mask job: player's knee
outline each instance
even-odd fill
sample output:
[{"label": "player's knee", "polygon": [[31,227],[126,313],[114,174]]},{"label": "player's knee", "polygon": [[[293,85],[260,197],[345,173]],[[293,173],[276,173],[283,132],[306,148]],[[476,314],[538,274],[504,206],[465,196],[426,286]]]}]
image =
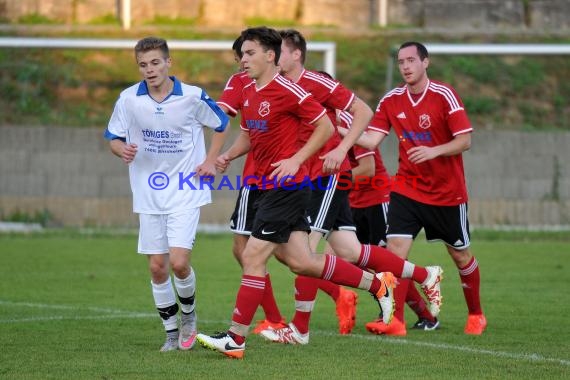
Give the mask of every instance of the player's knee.
[{"label": "player's knee", "polygon": [[458,268],[462,268],[466,266],[470,261],[472,257],[471,252],[467,249],[463,250],[459,250],[451,248],[449,248],[448,251],[452,259],[455,263]]},{"label": "player's knee", "polygon": [[353,249],[350,247],[343,247],[339,249],[335,248],[334,254],[339,257],[351,263],[356,263],[358,260],[360,256],[360,245],[358,245],[358,250]]},{"label": "player's knee", "polygon": [[157,262],[151,262],[149,265],[149,270],[154,283],[163,283],[167,278],[168,274],[168,270],[167,266]]},{"label": "player's knee", "polygon": [[172,269],[175,275],[179,278],[186,278],[190,274],[190,270],[189,263],[185,260],[179,260],[171,263]]},{"label": "player's knee", "polygon": [[406,259],[407,259],[409,251],[409,247],[408,243],[398,242],[393,242],[389,240],[388,244],[386,248],[393,253],[401,258]]},{"label": "player's knee", "polygon": [[[317,260],[312,259],[318,257],[314,253],[310,257],[299,259],[301,260],[288,260],[287,264],[292,272],[298,275],[302,275],[312,277],[320,277],[322,270],[320,270]],[[318,255],[319,256],[323,255]]]}]

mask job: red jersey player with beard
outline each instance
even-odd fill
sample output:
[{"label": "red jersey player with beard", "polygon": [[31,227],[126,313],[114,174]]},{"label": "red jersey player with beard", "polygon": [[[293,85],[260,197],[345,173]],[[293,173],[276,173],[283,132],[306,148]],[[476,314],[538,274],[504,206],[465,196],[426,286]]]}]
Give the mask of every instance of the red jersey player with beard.
[{"label": "red jersey player with beard", "polygon": [[[467,209],[468,198],[463,167],[462,153],[470,148],[472,128],[460,98],[452,87],[444,83],[433,81],[428,78],[429,55],[425,46],[418,42],[406,42],[398,49],[398,65],[405,84],[388,92],[380,101],[370,126],[372,130],[360,138],[358,143],[369,148],[375,148],[393,127],[399,141],[399,163],[398,176],[415,179],[415,185],[395,188],[391,193],[387,235],[388,248],[403,258],[407,258],[414,239],[423,227],[428,241],[443,241],[450,256],[458,269],[468,312],[464,333],[478,336],[485,330],[487,322],[482,310],[480,300],[480,275],[478,262],[470,251],[470,236]],[[387,326],[380,320],[368,329],[377,333],[404,335],[405,331],[403,305],[409,282],[400,282],[396,295],[396,314],[393,322]]]}]

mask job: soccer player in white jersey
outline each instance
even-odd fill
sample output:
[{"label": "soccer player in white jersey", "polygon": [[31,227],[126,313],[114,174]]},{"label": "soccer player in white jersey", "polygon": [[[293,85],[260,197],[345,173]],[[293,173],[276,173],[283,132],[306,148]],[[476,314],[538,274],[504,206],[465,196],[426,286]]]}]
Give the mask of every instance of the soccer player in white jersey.
[{"label": "soccer player in white jersey", "polygon": [[[422,43],[410,41],[401,45],[398,51],[398,66],[405,84],[390,91],[381,99],[366,135],[361,137],[358,143],[369,148],[375,148],[393,128],[399,141],[399,162],[398,175],[413,182],[413,186],[401,186],[393,188],[391,193],[387,235],[388,249],[403,258],[407,258],[413,241],[421,229],[425,230],[427,241],[443,241],[458,270],[468,311],[467,321],[464,330],[466,334],[481,335],[488,324],[481,308],[479,291],[480,285],[480,275],[478,263],[470,250],[470,236],[467,209],[468,198],[463,167],[462,153],[470,148],[472,128],[460,98],[450,85],[428,79],[429,54],[426,48]],[[388,326],[378,320],[375,326],[367,325],[368,329],[380,334],[395,335],[406,335],[406,327],[404,323],[403,306],[409,282],[405,280],[400,283],[395,292],[396,308],[394,320]]]},{"label": "soccer player in white jersey", "polygon": [[[133,195],[133,211],[139,215],[140,226],[139,231],[138,252],[147,256],[151,275],[151,286],[155,304],[166,331],[166,341],[159,351],[188,350],[194,346],[196,335],[195,291],[196,285],[195,273],[190,264],[190,258],[200,214],[200,207],[211,202],[210,188],[201,183],[200,168],[207,160],[203,129],[206,127],[222,133],[228,124],[228,117],[201,88],[182,83],[176,77],[167,75],[172,63],[167,43],[163,38],[147,37],[137,42],[134,50],[138,68],[143,80],[121,92],[104,136],[109,140],[111,151],[129,166],[130,183]],[[181,308],[180,329],[177,318],[179,307],[175,297],[177,293]],[[174,289],[171,282],[170,268],[174,276]]]}]

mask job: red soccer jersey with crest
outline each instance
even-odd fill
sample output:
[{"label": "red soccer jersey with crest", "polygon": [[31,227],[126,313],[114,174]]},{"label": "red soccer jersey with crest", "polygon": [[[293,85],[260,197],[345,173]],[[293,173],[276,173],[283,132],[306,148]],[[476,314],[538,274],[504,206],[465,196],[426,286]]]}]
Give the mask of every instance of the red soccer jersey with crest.
[{"label": "red soccer jersey with crest", "polygon": [[415,102],[405,86],[396,88],[387,93],[380,101],[369,128],[387,134],[392,127],[399,141],[399,166],[397,176],[400,180],[399,184],[394,184],[392,190],[417,201],[431,205],[452,206],[467,202],[468,198],[461,154],[437,158],[418,164],[411,163],[408,158],[407,151],[414,146],[436,146],[450,142],[457,135],[473,131],[461,100],[453,88],[441,82],[429,81],[424,92]]},{"label": "red soccer jersey with crest", "polygon": [[[355,144],[348,152],[348,157],[352,168],[358,166],[358,160],[368,156],[373,156],[375,167],[375,172],[369,183],[362,181],[354,184],[349,194],[349,199],[350,207],[355,208],[363,208],[387,202],[389,202],[390,186],[390,177],[384,166],[378,150],[369,150]],[[348,112],[343,111],[339,113],[339,118],[341,123],[340,127],[350,128],[353,118]]]},{"label": "red soccer jersey with crest", "polygon": [[[296,83],[315,97],[315,99],[325,107],[328,115],[335,126],[336,122],[336,110],[345,110],[349,108],[355,97],[354,93],[347,89],[339,82],[329,78],[319,73],[307,70],[303,70],[302,74]],[[318,158],[337,147],[340,143],[342,138],[336,129],[334,133],[320,151],[308,160],[311,179],[315,179],[320,176],[327,176],[331,174],[324,174],[322,170],[322,160]],[[306,142],[311,135],[312,128],[304,128],[301,134],[301,142]],[[350,162],[346,158],[337,172],[347,171],[350,170]]]},{"label": "red soccer jersey with crest", "polygon": [[[253,82],[251,78],[244,72],[240,72],[231,76],[227,82],[223,91],[216,104],[222,105],[228,108],[229,116],[236,117],[238,112],[242,107],[243,91],[244,87]],[[254,175],[254,171],[253,162],[250,154],[247,154],[246,157],[243,170],[243,179]],[[253,181],[247,181],[248,184]]]},{"label": "red soccer jersey with crest", "polygon": [[[261,88],[257,88],[254,82],[243,89],[243,99],[241,128],[249,132],[251,144],[250,152],[253,158],[258,187],[262,189],[269,189],[275,187],[268,178],[275,168],[271,164],[291,157],[300,149],[299,134],[303,124],[312,124],[325,115],[326,111],[320,103],[316,101],[312,95],[282,76],[277,74],[270,82]],[[303,164],[290,182],[297,183],[302,182],[308,175],[308,167]]]}]

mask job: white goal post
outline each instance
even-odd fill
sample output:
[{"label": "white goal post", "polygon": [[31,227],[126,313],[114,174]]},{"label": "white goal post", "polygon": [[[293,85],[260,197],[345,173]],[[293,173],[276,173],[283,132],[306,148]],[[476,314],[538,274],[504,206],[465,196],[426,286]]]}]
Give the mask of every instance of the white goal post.
[{"label": "white goal post", "polygon": [[[137,40],[115,39],[91,39],[69,38],[36,38],[14,37],[0,37],[0,47],[9,48],[50,48],[73,49],[133,49],[136,44]],[[169,49],[211,51],[231,51],[233,41],[197,40],[168,40]],[[323,53],[323,69],[334,77],[336,76],[336,44],[333,42],[307,42],[307,51],[319,52]]]}]

